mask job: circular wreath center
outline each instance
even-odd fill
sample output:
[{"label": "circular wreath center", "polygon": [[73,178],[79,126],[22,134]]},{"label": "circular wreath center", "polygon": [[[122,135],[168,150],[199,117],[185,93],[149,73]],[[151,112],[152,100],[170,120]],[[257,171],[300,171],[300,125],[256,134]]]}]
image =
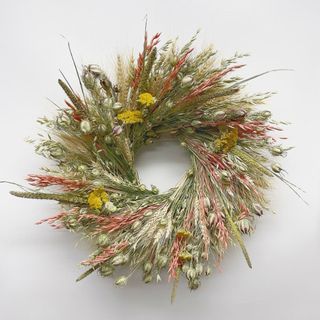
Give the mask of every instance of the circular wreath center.
[{"label": "circular wreath center", "polygon": [[174,139],[161,139],[155,143],[144,146],[138,152],[136,156],[135,164],[141,181],[144,185],[148,186],[156,184],[160,192],[164,192],[173,187],[180,181],[185,172],[189,169],[191,164],[190,159],[190,155],[185,148],[181,145],[179,141]]}]

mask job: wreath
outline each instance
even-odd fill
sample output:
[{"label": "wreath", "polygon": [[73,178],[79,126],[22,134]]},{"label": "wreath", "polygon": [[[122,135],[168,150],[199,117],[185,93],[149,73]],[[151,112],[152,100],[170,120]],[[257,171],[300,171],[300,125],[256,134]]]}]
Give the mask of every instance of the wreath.
[{"label": "wreath", "polygon": [[[52,119],[42,118],[38,121],[47,128],[48,134],[40,136],[35,148],[37,153],[55,161],[55,166],[43,168],[43,173],[29,175],[26,180],[35,188],[11,194],[25,198],[57,200],[62,208],[57,214],[37,223],[47,222],[55,229],[65,228],[74,231],[95,242],[95,251],[86,259],[80,263],[88,268],[77,280],[82,279],[97,270],[103,277],[115,274],[115,285],[125,285],[130,277],[138,269],[142,269],[143,282],[159,281],[164,277],[163,268],[173,282],[173,298],[180,275],[185,276],[190,289],[198,289],[202,276],[211,274],[211,268],[220,262],[228,246],[238,243],[250,269],[251,263],[243,241],[243,235],[251,235],[256,217],[260,217],[267,208],[264,190],[269,187],[270,178],[277,177],[293,189],[292,184],[285,179],[280,166],[272,158],[285,155],[287,150],[271,132],[281,130],[278,122],[271,120],[271,112],[256,108],[264,103],[271,93],[248,95],[243,90],[246,82],[263,74],[244,79],[230,74],[245,66],[236,62],[245,56],[237,54],[233,57],[225,60],[218,59],[214,50],[210,47],[198,53],[194,53],[192,48],[196,35],[179,50],[175,41],[170,40],[159,48],[160,33],[155,34],[150,40],[145,32],[143,48],[137,59],[117,57],[114,82],[98,65],[86,65],[79,73],[69,45],[70,52],[79,81],[79,94],[72,87],[64,75],[58,82],[66,95],[65,106],[58,106],[57,116]],[[135,165],[135,155],[143,145],[154,143],[163,137],[177,139],[190,154],[191,165],[177,186],[161,194],[153,184],[149,189],[140,182]]]}]

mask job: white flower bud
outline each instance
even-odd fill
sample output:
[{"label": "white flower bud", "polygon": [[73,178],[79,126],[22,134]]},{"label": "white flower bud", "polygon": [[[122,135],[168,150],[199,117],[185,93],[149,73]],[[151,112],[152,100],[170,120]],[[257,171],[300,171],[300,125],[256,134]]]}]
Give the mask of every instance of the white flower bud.
[{"label": "white flower bud", "polygon": [[115,266],[124,264],[126,261],[124,260],[126,260],[124,255],[122,254],[120,254],[116,256],[111,260],[111,264]]},{"label": "white flower bud", "polygon": [[91,125],[89,121],[87,120],[82,120],[80,124],[80,128],[81,130],[84,134],[88,134],[91,130]]},{"label": "white flower bud", "polygon": [[258,204],[254,204],[253,207],[253,213],[258,216],[262,216],[263,214],[263,208]]},{"label": "white flower bud", "polygon": [[222,120],[225,116],[225,112],[223,111],[218,111],[214,113],[214,119],[217,120]]},{"label": "white flower bud", "polygon": [[280,173],[282,170],[281,166],[279,164],[275,163],[273,165],[272,163],[271,169],[272,167],[272,171],[276,173]]},{"label": "white flower bud", "polygon": [[131,228],[134,230],[138,229],[141,225],[142,224],[141,221],[138,220],[136,221],[132,224]]},{"label": "white flower bud", "polygon": [[167,263],[168,260],[166,256],[159,256],[158,261],[158,265],[159,269],[164,268]]},{"label": "white flower bud", "polygon": [[203,265],[199,263],[198,263],[195,268],[197,275],[201,275],[203,272]]},{"label": "white flower bud", "polygon": [[192,126],[197,126],[201,124],[202,122],[198,120],[193,120],[191,123]]},{"label": "white flower bud", "polygon": [[78,167],[78,171],[83,172],[87,170],[88,169],[86,165],[81,165]]},{"label": "white flower bud", "polygon": [[150,283],[151,282],[153,277],[152,278],[152,274],[148,274],[144,276],[144,282],[146,283]]},{"label": "white flower bud", "polygon": [[108,136],[105,136],[104,140],[106,143],[107,144],[111,144],[112,143],[112,139],[111,136],[107,135]]},{"label": "white flower bud", "polygon": [[272,155],[277,156],[282,155],[283,153],[283,149],[280,147],[273,147],[271,150]]},{"label": "white flower bud", "polygon": [[117,208],[112,202],[108,201],[109,202],[106,202],[104,206],[106,210],[112,213],[116,211],[117,209]]},{"label": "white flower bud", "polygon": [[149,273],[152,269],[152,263],[150,262],[146,262],[143,267],[144,272]]},{"label": "white flower bud", "polygon": [[188,282],[189,289],[190,288],[192,290],[193,290],[197,289],[200,285],[200,280],[198,279],[194,279]]},{"label": "white flower bud", "polygon": [[120,276],[120,278],[119,276],[115,282],[116,285],[123,286],[127,284],[127,282],[128,278],[125,276]]},{"label": "white flower bud", "polygon": [[181,81],[182,85],[187,85],[192,83],[193,79],[191,76],[187,75],[188,76],[183,77]]},{"label": "white flower bud", "polygon": [[115,104],[114,102],[113,109],[116,110],[120,110],[122,108],[122,104],[120,102],[116,102]]},{"label": "white flower bud", "polygon": [[119,135],[123,130],[121,126],[119,125],[118,125],[114,127],[113,130],[113,134],[115,135]]},{"label": "white flower bud", "polygon": [[100,246],[105,246],[109,244],[110,242],[110,240],[107,234],[100,234],[97,239],[97,244]]},{"label": "white flower bud", "polygon": [[188,280],[192,280],[195,279],[196,275],[196,270],[193,268],[189,268],[186,274],[186,276]]},{"label": "white flower bud", "polygon": [[105,277],[111,275],[113,273],[114,269],[110,266],[106,265],[102,265],[99,270],[99,271],[101,275],[101,276]]},{"label": "white flower bud", "polygon": [[211,268],[208,266],[205,271],[205,275],[208,276],[211,274]]},{"label": "white flower bud", "polygon": [[90,172],[95,176],[96,176],[100,175],[100,171],[98,169],[94,169]]},{"label": "white flower bud", "polygon": [[107,128],[105,124],[100,124],[97,129],[98,129],[98,132],[102,134],[106,132]]}]

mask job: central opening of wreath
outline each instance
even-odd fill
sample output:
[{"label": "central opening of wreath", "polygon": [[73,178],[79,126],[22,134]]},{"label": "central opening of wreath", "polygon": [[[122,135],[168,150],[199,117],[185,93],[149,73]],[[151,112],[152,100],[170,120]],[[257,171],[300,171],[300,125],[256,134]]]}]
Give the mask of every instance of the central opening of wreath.
[{"label": "central opening of wreath", "polygon": [[178,140],[174,139],[161,139],[151,144],[143,146],[136,155],[135,165],[139,175],[141,183],[145,184],[147,188],[150,188],[152,184],[158,188],[160,192],[164,192],[173,187],[177,184],[185,173],[191,166],[190,155],[186,149],[182,146]]}]

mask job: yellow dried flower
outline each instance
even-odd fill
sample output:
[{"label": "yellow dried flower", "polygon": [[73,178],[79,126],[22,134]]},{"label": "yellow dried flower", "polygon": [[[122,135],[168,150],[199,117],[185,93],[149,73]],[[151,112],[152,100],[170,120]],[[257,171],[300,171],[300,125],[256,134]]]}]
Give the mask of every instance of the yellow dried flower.
[{"label": "yellow dried flower", "polygon": [[190,261],[192,259],[192,255],[188,252],[184,251],[179,254],[179,259],[183,261]]},{"label": "yellow dried flower", "polygon": [[109,200],[108,194],[105,192],[103,188],[97,188],[99,189],[95,189],[89,194],[88,199],[87,201],[90,207],[94,209],[101,209],[104,203],[108,202]]},{"label": "yellow dried flower", "polygon": [[185,229],[178,229],[176,235],[178,237],[183,238],[187,238],[191,237],[192,234],[187,230]]},{"label": "yellow dried flower", "polygon": [[222,132],[220,138],[216,139],[214,142],[215,148],[220,152],[226,153],[230,151],[237,143],[238,139],[238,129],[236,128],[230,128],[232,129],[226,128],[224,128],[220,131]]},{"label": "yellow dried flower", "polygon": [[143,122],[142,116],[142,112],[138,110],[127,110],[117,115],[117,118],[127,124],[130,124],[139,123]]},{"label": "yellow dried flower", "polygon": [[155,103],[156,99],[151,94],[147,92],[143,93],[142,92],[139,96],[139,99],[137,101],[141,104],[147,106],[149,106]]}]

